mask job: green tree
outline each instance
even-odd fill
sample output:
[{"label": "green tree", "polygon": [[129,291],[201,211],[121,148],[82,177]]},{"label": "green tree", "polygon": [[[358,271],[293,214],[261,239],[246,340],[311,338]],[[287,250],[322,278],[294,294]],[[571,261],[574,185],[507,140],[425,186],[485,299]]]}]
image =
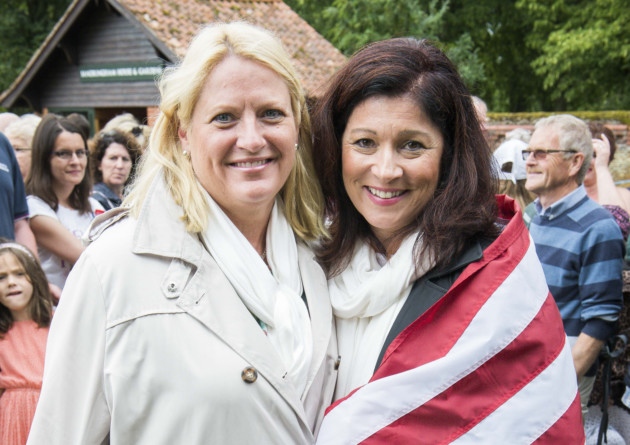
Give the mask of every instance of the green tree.
[{"label": "green tree", "polygon": [[328,39],[327,31],[329,28],[329,23],[324,18],[321,12],[333,4],[334,0],[319,0],[315,1],[311,0],[284,0],[285,3],[312,26],[318,32]]},{"label": "green tree", "polygon": [[484,68],[470,35],[464,31],[454,35],[449,41],[440,39],[440,31],[444,25],[444,17],[449,8],[449,0],[325,0],[316,2],[305,0],[288,0],[287,3],[344,54],[349,55],[368,43],[394,37],[410,36],[431,39],[444,50],[458,67],[462,76],[470,87],[484,81]]},{"label": "green tree", "polygon": [[560,110],[567,109],[621,109],[630,107],[630,10],[627,0],[519,0],[516,5],[533,20],[533,31],[527,36],[526,43],[539,54],[531,63],[535,73],[542,78],[544,91],[553,101],[554,109]]},{"label": "green tree", "polygon": [[35,51],[42,42],[68,6],[71,0],[3,0],[3,11],[0,17],[0,91],[4,91],[17,77]]},{"label": "green tree", "polygon": [[516,0],[478,0],[474,2],[463,0],[452,0],[450,6],[440,38],[446,41],[452,41],[464,29],[472,38],[472,47],[476,49],[480,60],[484,67],[484,80],[473,86],[473,92],[486,100],[491,111],[510,111],[539,110],[547,106],[545,96],[538,93],[542,91],[542,82],[531,66],[531,62],[537,55],[534,50],[526,45],[524,40],[531,28],[531,22],[527,15],[516,9]]}]

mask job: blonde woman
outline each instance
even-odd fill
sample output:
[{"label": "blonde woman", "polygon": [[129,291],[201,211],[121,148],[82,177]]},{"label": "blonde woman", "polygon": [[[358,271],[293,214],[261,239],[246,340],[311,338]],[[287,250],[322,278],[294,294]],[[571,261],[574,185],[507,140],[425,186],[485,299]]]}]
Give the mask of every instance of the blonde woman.
[{"label": "blonde woman", "polygon": [[180,66],[166,72],[161,81],[161,109],[136,186],[121,208],[95,224],[90,244],[70,277],[50,335],[42,394],[30,436],[30,444],[98,444],[102,443],[165,444],[313,443],[326,406],[331,401],[335,377],[336,345],[325,277],[306,243],[324,235],[322,194],[313,178],[310,154],[310,126],[302,90],[281,43],[267,32],[246,24],[217,24],[200,31]]}]

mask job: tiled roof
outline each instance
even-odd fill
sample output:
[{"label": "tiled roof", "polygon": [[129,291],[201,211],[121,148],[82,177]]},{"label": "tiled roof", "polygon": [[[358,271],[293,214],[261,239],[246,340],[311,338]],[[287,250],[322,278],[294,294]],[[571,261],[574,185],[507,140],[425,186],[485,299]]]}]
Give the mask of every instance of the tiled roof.
[{"label": "tiled roof", "polygon": [[345,57],[329,42],[320,35],[305,21],[281,0],[220,1],[206,0],[116,0],[122,5],[175,54],[182,58],[191,39],[200,28],[212,22],[242,20],[267,28],[276,34],[282,41],[292,58],[295,66],[307,92],[312,95],[345,61]]},{"label": "tiled roof", "polygon": [[[123,15],[138,22],[153,43],[165,53],[179,57],[183,56],[191,39],[202,26],[213,22],[243,20],[269,29],[279,37],[292,57],[294,65],[308,95],[318,97],[318,91],[330,77],[346,60],[341,53],[281,0],[226,0],[105,0]],[[50,33],[9,88],[0,95],[0,102],[5,106],[10,106],[32,81],[37,72],[85,8],[99,0],[73,0],[69,7]]]}]

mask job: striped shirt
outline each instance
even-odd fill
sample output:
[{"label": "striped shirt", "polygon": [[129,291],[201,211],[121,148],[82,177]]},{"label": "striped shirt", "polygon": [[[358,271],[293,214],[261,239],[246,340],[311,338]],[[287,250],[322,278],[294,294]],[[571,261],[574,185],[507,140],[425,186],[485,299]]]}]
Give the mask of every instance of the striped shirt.
[{"label": "striped shirt", "polygon": [[543,267],[548,286],[559,308],[567,335],[575,338],[582,332],[600,340],[605,340],[614,333],[618,316],[622,306],[622,272],[624,252],[625,248],[620,229],[608,211],[586,196],[585,187],[581,186],[557,202],[543,210],[538,199],[530,205],[535,207],[536,212],[531,220],[529,229],[536,246],[536,250]]}]

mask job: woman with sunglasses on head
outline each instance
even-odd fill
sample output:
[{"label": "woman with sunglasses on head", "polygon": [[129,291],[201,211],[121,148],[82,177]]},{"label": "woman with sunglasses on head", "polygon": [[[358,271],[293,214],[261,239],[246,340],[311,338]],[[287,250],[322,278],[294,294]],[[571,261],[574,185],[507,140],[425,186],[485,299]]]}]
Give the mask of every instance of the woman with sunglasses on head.
[{"label": "woman with sunglasses on head", "polygon": [[49,113],[42,119],[33,137],[31,174],[26,184],[27,198],[29,208],[30,224],[38,245],[38,251],[42,266],[50,283],[62,289],[70,270],[84,249],[81,239],[83,234],[96,214],[103,211],[103,207],[95,200],[90,198],[91,182],[88,172],[88,156],[87,143],[79,127],[63,117]]}]

